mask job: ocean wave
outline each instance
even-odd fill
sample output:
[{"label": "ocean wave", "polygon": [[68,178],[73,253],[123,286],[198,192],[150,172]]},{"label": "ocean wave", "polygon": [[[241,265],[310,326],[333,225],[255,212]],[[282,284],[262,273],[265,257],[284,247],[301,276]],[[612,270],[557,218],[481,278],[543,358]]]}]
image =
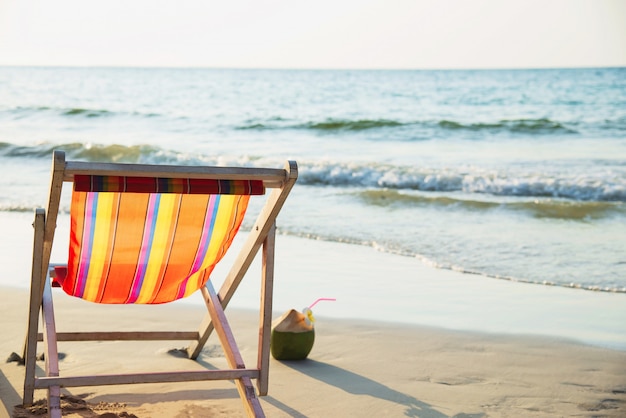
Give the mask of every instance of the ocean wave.
[{"label": "ocean wave", "polygon": [[626,116],[624,116],[614,120],[608,119],[603,120],[600,125],[602,129],[607,130],[626,131]]},{"label": "ocean wave", "polygon": [[16,205],[10,204],[6,205],[0,204],[0,212],[15,212],[20,213],[29,212],[33,212],[37,205],[30,206],[26,205]]},{"label": "ocean wave", "polygon": [[107,145],[96,145],[76,143],[69,143],[61,145],[48,143],[31,146],[21,146],[0,142],[0,155],[4,157],[49,158],[55,149],[63,149],[69,158],[78,159],[93,162],[118,162],[135,163],[147,160],[156,155],[164,153],[160,148],[147,145],[126,146],[117,144]]},{"label": "ocean wave", "polygon": [[320,122],[309,122],[296,127],[307,129],[323,131],[358,131],[381,128],[397,127],[406,125],[407,124],[398,121],[383,119],[377,119],[373,120],[367,119],[352,120],[336,119],[330,119]]},{"label": "ocean wave", "polygon": [[[517,197],[567,199],[575,201],[604,202],[626,202],[626,175],[608,171],[604,168],[596,173],[581,173],[568,170],[561,172],[542,171],[536,166],[526,170],[504,169],[497,171],[473,167],[434,168],[372,163],[351,163],[332,161],[301,161],[299,163],[299,184],[314,186],[352,187],[430,192],[462,192],[468,194],[479,194],[503,197]],[[23,146],[0,142],[0,157],[49,158],[54,149],[64,149],[70,158],[96,162],[102,161],[138,163],[196,165],[212,165],[281,166],[283,162],[279,159],[246,155],[216,156],[167,150],[151,145],[135,145],[129,146],[118,144],[103,145],[74,143],[62,144],[47,143],[29,146]],[[611,163],[619,166],[619,161]]]},{"label": "ocean wave", "polygon": [[545,118],[538,119],[513,119],[511,120],[505,119],[492,123],[462,123],[454,121],[444,120],[438,122],[438,126],[443,129],[452,130],[468,130],[473,131],[504,132],[528,134],[539,134],[543,133],[548,134],[552,133],[567,134],[573,134],[578,133],[575,129],[565,126],[565,124]]},{"label": "ocean wave", "polygon": [[110,116],[114,113],[107,110],[99,109],[72,108],[62,111],[62,115],[73,116],[82,116],[90,118],[106,116]]},{"label": "ocean wave", "polygon": [[52,154],[52,150],[56,149],[57,146],[48,145],[24,146],[4,142],[0,142],[0,155],[4,157],[24,157],[35,158],[48,157]]},{"label": "ocean wave", "polygon": [[299,184],[376,188],[384,188],[396,190],[410,190],[428,192],[460,192],[498,196],[556,198],[586,201],[626,202],[626,177],[584,177],[577,173],[560,175],[551,173],[521,173],[507,172],[495,173],[487,170],[467,168],[450,168],[438,169],[378,164],[356,164],[325,162],[310,164],[305,163],[301,166]]},{"label": "ocean wave", "polygon": [[279,117],[275,117],[264,120],[249,120],[244,124],[235,128],[241,130],[256,130],[299,129],[327,132],[350,131],[361,131],[375,129],[397,127],[407,124],[399,121],[384,119],[362,119],[354,120],[329,118],[321,121],[297,122]]},{"label": "ocean wave", "polygon": [[206,155],[195,153],[190,153],[164,149],[160,147],[151,145],[94,144],[86,143],[44,143],[33,145],[17,145],[5,142],[0,142],[0,158],[29,158],[40,159],[48,161],[51,157],[54,150],[63,150],[66,154],[66,158],[71,159],[92,162],[106,162],[129,163],[157,164],[194,165],[223,166],[233,165],[246,166],[254,166],[256,162],[264,166],[282,166],[285,160],[273,159],[262,159],[258,157],[243,155],[230,156],[212,155]]},{"label": "ocean wave", "polygon": [[[437,120],[405,121],[389,119],[350,119],[330,118],[318,121],[296,122],[277,117],[264,120],[250,120],[236,128],[242,130],[259,130],[298,129],[332,133],[381,129],[400,128],[409,126],[418,130],[469,131],[481,131],[493,133],[536,134],[577,134],[577,130],[565,123],[551,120],[547,118],[533,119],[504,119],[493,122],[481,122],[469,123],[451,120]],[[605,121],[604,126],[609,122]]]},{"label": "ocean wave", "polygon": [[589,220],[600,219],[615,215],[626,216],[626,204],[619,202],[588,202],[547,199],[537,199],[530,201],[512,201],[502,202],[470,199],[445,196],[429,196],[403,193],[398,190],[369,190],[357,192],[357,196],[368,204],[391,207],[397,206],[402,207],[428,206],[442,208],[458,208],[471,211],[504,210],[521,212],[537,218],[547,218],[571,220]]},{"label": "ocean wave", "polygon": [[116,111],[105,109],[97,109],[78,107],[61,107],[39,106],[19,106],[0,110],[0,118],[3,117],[10,119],[24,119],[33,117],[48,116],[54,116],[74,118],[86,118],[91,119],[96,118],[122,116],[130,116],[151,118],[159,115],[152,113],[144,113],[135,111],[131,112]]},{"label": "ocean wave", "polygon": [[[11,204],[13,203],[4,204],[0,203],[0,212],[25,213],[34,213],[35,209],[41,207],[41,203],[33,203],[32,205],[26,204]],[[65,214],[69,214],[69,206],[65,207],[63,206],[59,208],[59,213]]]},{"label": "ocean wave", "polygon": [[623,132],[626,128],[626,120],[623,116],[615,118],[592,121],[568,120],[557,120],[546,117],[540,118],[491,118],[486,120],[430,119],[411,119],[388,117],[345,118],[330,115],[302,120],[281,115],[248,119],[243,121],[233,119],[226,122],[220,119],[212,120],[189,113],[179,114],[177,110],[175,115],[167,111],[161,113],[105,108],[50,106],[17,106],[15,107],[0,108],[0,120],[27,120],[31,118],[51,117],[72,120],[85,120],[118,118],[143,119],[150,118],[183,119],[213,126],[223,123],[225,128],[242,131],[300,130],[320,134],[355,134],[360,132],[377,131],[387,132],[399,129],[408,129],[409,138],[418,140],[441,136],[458,136],[464,133],[473,135],[483,133],[487,134],[534,135],[538,136],[555,135],[575,135],[592,132],[596,134],[605,135],[609,132]]}]

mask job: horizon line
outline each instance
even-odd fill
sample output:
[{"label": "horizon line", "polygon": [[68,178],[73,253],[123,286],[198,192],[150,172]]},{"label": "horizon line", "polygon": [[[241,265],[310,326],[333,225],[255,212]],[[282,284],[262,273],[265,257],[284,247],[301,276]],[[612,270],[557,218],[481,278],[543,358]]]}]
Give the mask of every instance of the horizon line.
[{"label": "horizon line", "polygon": [[0,67],[5,68],[54,68],[77,69],[149,69],[194,70],[239,70],[262,71],[496,71],[553,70],[605,69],[619,69],[626,68],[626,64],[622,65],[594,65],[572,66],[554,66],[504,67],[417,67],[395,68],[386,67],[370,68],[348,67],[247,67],[225,66],[208,66],[192,65],[188,66],[166,65],[127,65],[105,64],[88,65],[86,64],[4,64],[0,63]]}]

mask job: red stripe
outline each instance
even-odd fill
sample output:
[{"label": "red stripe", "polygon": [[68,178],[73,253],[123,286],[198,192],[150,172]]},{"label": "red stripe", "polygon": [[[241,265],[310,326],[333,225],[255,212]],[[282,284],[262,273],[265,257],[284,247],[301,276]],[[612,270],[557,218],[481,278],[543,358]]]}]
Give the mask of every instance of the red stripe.
[{"label": "red stripe", "polygon": [[82,192],[121,192],[144,193],[168,193],[191,194],[229,194],[252,195],[261,195],[265,193],[265,188],[261,180],[222,180],[208,179],[174,178],[131,177],[117,176],[74,175],[74,190]]}]

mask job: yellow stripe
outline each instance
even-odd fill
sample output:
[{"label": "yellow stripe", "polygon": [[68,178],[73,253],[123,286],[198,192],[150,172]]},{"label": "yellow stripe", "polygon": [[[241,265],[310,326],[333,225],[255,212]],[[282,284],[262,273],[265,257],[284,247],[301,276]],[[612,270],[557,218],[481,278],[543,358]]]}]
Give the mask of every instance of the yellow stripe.
[{"label": "yellow stripe", "polygon": [[230,230],[229,221],[235,206],[233,196],[222,195],[220,198],[220,204],[216,216],[213,232],[210,241],[206,256],[202,264],[201,269],[205,269],[213,263],[218,256],[219,252],[222,247],[227,234]]},{"label": "yellow stripe", "polygon": [[88,275],[85,286],[84,294],[83,298],[90,301],[95,301],[98,296],[98,291],[100,282],[103,278],[105,261],[108,256],[107,252],[109,240],[109,231],[110,233],[112,211],[114,199],[114,194],[110,193],[100,193],[98,197],[94,235],[93,239],[94,245],[92,249]]},{"label": "yellow stripe", "polygon": [[180,196],[176,194],[162,194],[160,199],[159,208],[152,245],[148,260],[148,264],[140,293],[135,303],[148,303],[150,302],[157,287],[161,280],[160,276],[162,265],[167,259],[167,254],[171,247],[171,243],[168,239],[172,228],[177,224],[173,221]]}]

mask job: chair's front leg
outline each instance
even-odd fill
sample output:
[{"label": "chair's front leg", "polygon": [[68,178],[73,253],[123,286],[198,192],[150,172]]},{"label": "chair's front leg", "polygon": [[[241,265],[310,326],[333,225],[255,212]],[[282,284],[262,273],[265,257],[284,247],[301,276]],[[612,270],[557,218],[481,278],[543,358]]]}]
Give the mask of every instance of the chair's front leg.
[{"label": "chair's front leg", "polygon": [[[242,357],[234,338],[232,331],[223,310],[221,302],[214,289],[210,281],[202,290],[209,313],[213,319],[213,325],[218,336],[227,361],[231,369],[244,369],[246,368]],[[263,417],[265,416],[260,404],[259,400],[255,393],[250,377],[243,377],[236,380],[235,381],[240,396],[249,417]]]},{"label": "chair's front leg", "polygon": [[23,406],[29,406],[33,403],[35,379],[36,358],[39,317],[42,301],[42,294],[44,282],[43,269],[44,234],[45,222],[45,211],[42,209],[37,209],[35,213],[35,219],[33,224],[34,230],[34,237],[30,293],[27,332],[23,353],[23,358],[25,365],[25,375],[23,401]]},{"label": "chair's front leg", "polygon": [[[55,322],[52,297],[50,278],[47,277],[44,289],[42,303],[43,336],[45,353],[45,372],[47,377],[59,377],[58,353]],[[61,418],[60,395],[60,386],[50,386],[48,389],[48,410],[50,418]]]}]

